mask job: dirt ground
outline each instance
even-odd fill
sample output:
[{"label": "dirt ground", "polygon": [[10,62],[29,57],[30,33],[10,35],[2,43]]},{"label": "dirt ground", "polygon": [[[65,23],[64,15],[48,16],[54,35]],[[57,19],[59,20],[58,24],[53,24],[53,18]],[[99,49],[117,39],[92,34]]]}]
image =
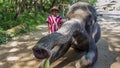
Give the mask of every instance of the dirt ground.
[{"label": "dirt ground", "polygon": [[[38,29],[34,31],[26,34],[25,35],[13,38],[14,39],[5,44],[0,45],[0,68],[38,68],[39,64],[40,64],[40,60],[36,59],[33,55],[31,48],[32,50],[32,48],[40,38],[46,35],[47,27],[46,25],[41,25],[36,28]],[[120,18],[108,17],[109,16],[105,17],[100,17],[99,22],[101,26],[102,30],[102,36],[98,43],[97,42],[99,57],[98,55],[98,59],[96,63],[92,68],[120,68]],[[75,52],[71,47],[68,52],[61,58],[55,62],[51,65],[51,68],[75,68],[75,63],[81,55],[80,53],[76,52]]]}]

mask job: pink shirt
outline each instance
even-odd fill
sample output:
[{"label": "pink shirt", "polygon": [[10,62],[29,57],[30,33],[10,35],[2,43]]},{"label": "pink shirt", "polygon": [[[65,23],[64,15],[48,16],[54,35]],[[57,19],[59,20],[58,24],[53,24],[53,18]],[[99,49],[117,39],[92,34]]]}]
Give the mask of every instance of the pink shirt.
[{"label": "pink shirt", "polygon": [[62,24],[62,20],[61,16],[58,16],[56,17],[52,15],[48,16],[46,21],[48,22],[48,27],[50,31],[50,33],[57,31],[59,29],[59,25]]}]

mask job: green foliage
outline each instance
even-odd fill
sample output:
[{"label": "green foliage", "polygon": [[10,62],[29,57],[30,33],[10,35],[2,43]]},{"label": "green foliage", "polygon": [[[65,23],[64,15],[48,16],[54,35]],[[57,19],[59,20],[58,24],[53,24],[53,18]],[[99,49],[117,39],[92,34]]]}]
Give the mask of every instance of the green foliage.
[{"label": "green foliage", "polygon": [[5,31],[1,28],[0,29],[0,44],[3,43],[7,42],[9,39],[9,35],[7,35]]},{"label": "green foliage", "polygon": [[50,68],[50,60],[51,59],[47,58],[44,63],[44,68]]},{"label": "green foliage", "polygon": [[21,31],[26,32],[31,31],[35,29],[36,25],[38,25],[44,23],[47,15],[46,13],[41,13],[43,12],[37,14],[39,15],[35,16],[33,13],[25,14],[27,15],[24,14],[19,16],[19,17],[17,21],[21,23],[22,24],[24,24],[25,29]]},{"label": "green foliage", "polygon": [[97,0],[88,0],[89,3],[93,5],[95,5],[96,1]]},{"label": "green foliage", "polygon": [[[33,31],[36,27],[36,26],[40,24],[45,23],[45,21],[48,15],[50,8],[55,5],[60,6],[60,5],[62,6],[64,4],[72,4],[76,2],[80,1],[82,0],[0,0],[0,43],[2,43],[7,41],[9,37],[5,32],[6,31],[9,29],[13,28],[14,27],[22,24],[25,28],[21,30],[20,31],[13,34],[12,35],[12,36],[16,36],[20,34],[22,34],[26,32]],[[62,8],[59,10],[64,11],[64,18],[65,16],[65,15],[68,9],[67,5],[65,8],[60,7]],[[87,1],[92,4],[95,4],[96,0],[84,0]],[[17,13],[18,7],[20,10],[18,11],[18,15],[16,19],[15,18],[15,17]],[[63,12],[60,12],[61,15],[63,15]],[[23,2],[18,2],[21,1]]]},{"label": "green foliage", "polygon": [[[15,9],[14,11],[15,5],[16,4],[11,4],[9,0],[1,0],[0,3],[0,27],[4,29],[5,30],[6,30],[17,25],[18,24],[13,22],[16,22],[12,20],[14,19],[13,18],[15,14]],[[14,23],[14,24],[15,25],[10,25],[12,24]]]},{"label": "green foliage", "polygon": [[19,15],[18,19],[16,20],[18,21],[11,20],[5,21],[5,22],[0,24],[1,29],[0,30],[0,43],[6,43],[4,42],[8,41],[9,37],[10,39],[9,34],[8,36],[5,32],[6,30],[11,28],[20,24],[24,24],[23,25],[25,28],[21,30],[19,31],[21,32],[17,32],[11,35],[13,37],[18,35],[21,34],[35,30],[37,25],[44,23],[45,23],[45,21],[47,14],[45,13],[40,13],[35,17],[36,16],[32,13],[28,13],[30,14],[23,14]]},{"label": "green foliage", "polygon": [[[29,12],[30,11],[26,8],[25,7],[24,11],[21,12],[17,18],[17,20],[14,19],[16,13],[16,9],[18,5],[14,2],[16,1],[10,0],[0,0],[0,43],[4,43],[4,42],[8,41],[8,40],[10,37],[11,36],[13,37],[14,36],[18,36],[16,35],[22,34],[27,32],[32,31],[36,28],[36,25],[38,25],[42,23],[44,23],[45,20],[47,15],[46,14],[45,12],[41,12],[37,13],[37,15],[35,15],[35,13],[33,11]],[[10,29],[16,26],[21,25],[19,24],[24,24],[22,25],[26,28],[24,29],[23,29],[18,32],[14,33],[11,35],[9,37],[9,35],[6,34],[6,30]]]}]

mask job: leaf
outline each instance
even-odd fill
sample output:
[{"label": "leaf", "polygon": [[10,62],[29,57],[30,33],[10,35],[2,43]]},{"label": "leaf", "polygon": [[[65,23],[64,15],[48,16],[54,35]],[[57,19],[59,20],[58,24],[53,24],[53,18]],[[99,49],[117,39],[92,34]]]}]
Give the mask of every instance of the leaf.
[{"label": "leaf", "polygon": [[44,68],[50,68],[50,63],[49,58],[47,58],[44,63]]}]

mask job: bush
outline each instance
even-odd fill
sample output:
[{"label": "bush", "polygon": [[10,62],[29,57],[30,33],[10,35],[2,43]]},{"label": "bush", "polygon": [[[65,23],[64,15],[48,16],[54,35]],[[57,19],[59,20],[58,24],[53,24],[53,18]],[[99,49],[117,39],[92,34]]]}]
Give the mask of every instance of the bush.
[{"label": "bush", "polygon": [[1,28],[0,29],[0,44],[5,43],[9,40],[9,35],[7,35],[5,31]]},{"label": "bush", "polygon": [[89,3],[93,5],[95,5],[95,4],[97,0],[88,0]]}]

